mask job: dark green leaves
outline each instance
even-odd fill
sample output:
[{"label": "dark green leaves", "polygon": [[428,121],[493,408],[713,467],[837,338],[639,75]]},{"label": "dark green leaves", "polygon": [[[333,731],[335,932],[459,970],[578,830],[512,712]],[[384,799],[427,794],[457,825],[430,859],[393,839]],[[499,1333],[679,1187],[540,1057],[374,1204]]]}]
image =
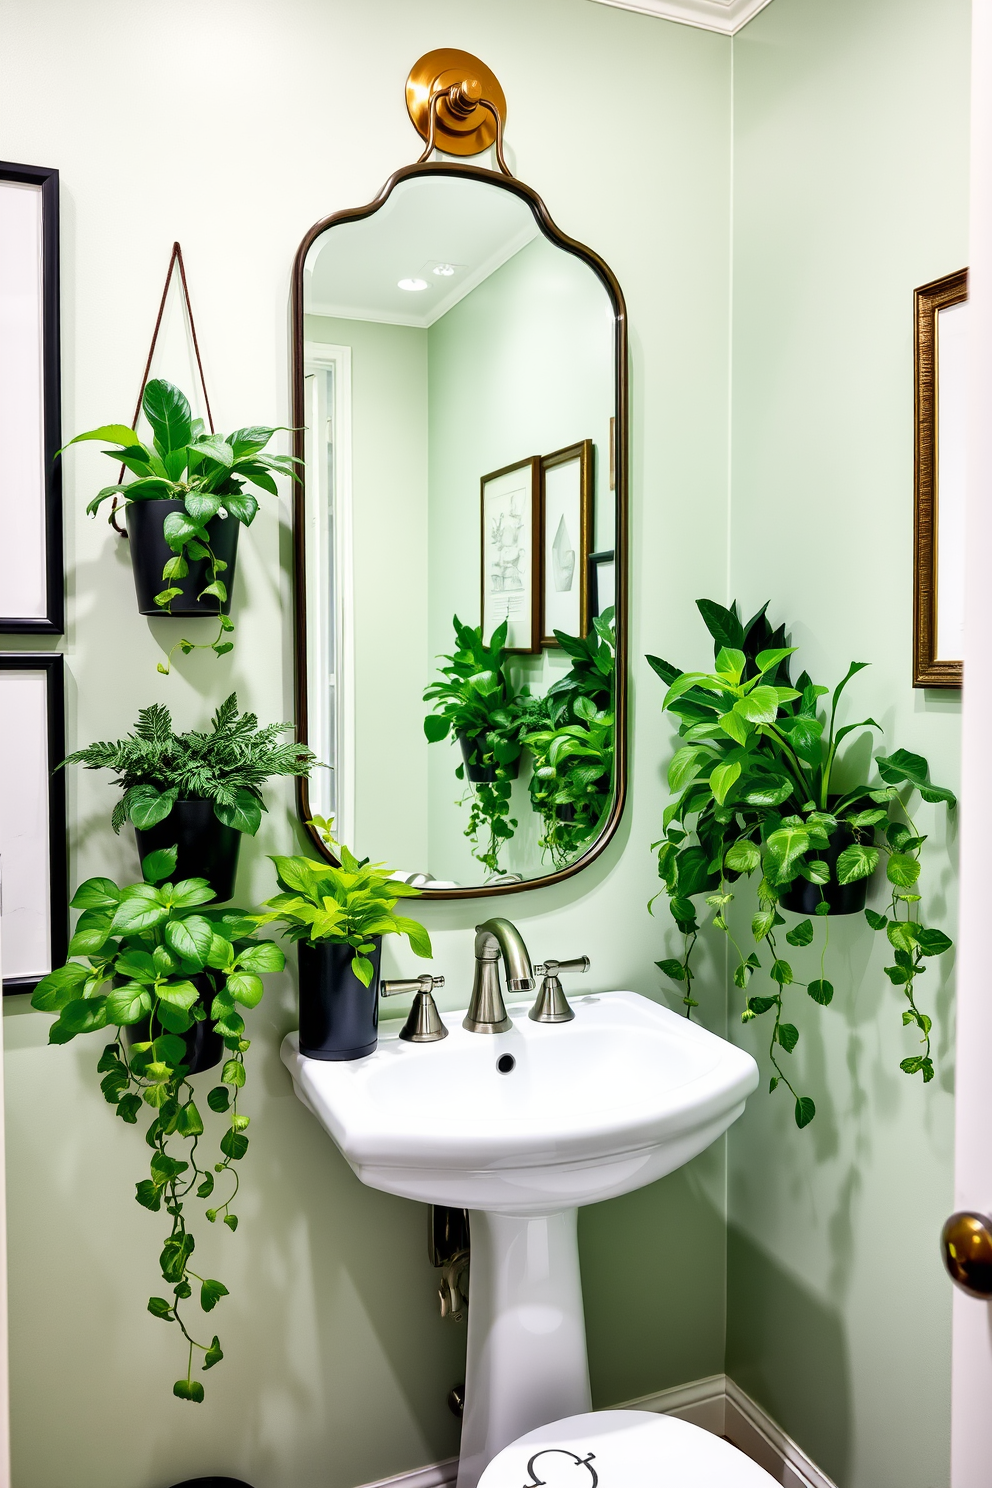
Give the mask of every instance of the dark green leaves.
[{"label": "dark green leaves", "polygon": [[150,853],[142,860],[142,871],[144,879],[149,883],[155,884],[172,877],[175,871],[177,858],[177,847],[157,850]]},{"label": "dark green leaves", "polygon": [[867,907],[864,912],[867,922],[873,931],[879,931],[885,929],[888,922],[887,917],[874,911]]},{"label": "dark green leaves", "polygon": [[789,944],[797,947],[809,945],[813,941],[814,931],[811,919],[805,919],[795,926],[793,930],[787,932],[786,939]]},{"label": "dark green leaves", "polygon": [[826,980],[818,979],[810,982],[807,986],[808,995],[821,1006],[827,1006],[831,1001],[834,994],[834,989],[831,983]]},{"label": "dark green leaves", "polygon": [[173,1311],[172,1306],[167,1300],[157,1297],[150,1297],[147,1306],[147,1311],[155,1317],[168,1321],[173,1321]]},{"label": "dark green leaves", "polygon": [[222,1152],[230,1159],[236,1161],[242,1159],[246,1153],[249,1145],[249,1139],[241,1133],[233,1130],[228,1130],[221,1139],[220,1146]]},{"label": "dark green leaves", "polygon": [[923,956],[927,957],[940,955],[951,948],[953,944],[952,940],[940,930],[927,928],[919,926],[916,932],[917,943]]},{"label": "dark green leaves", "polygon": [[230,1096],[228,1090],[222,1086],[216,1086],[208,1093],[207,1102],[210,1109],[219,1114],[227,1111],[230,1104]]},{"label": "dark green leaves", "polygon": [[684,966],[680,961],[673,959],[659,960],[655,964],[663,974],[676,981],[682,982],[686,979]]},{"label": "dark green leaves", "polygon": [[812,1099],[808,1097],[801,1097],[796,1099],[795,1110],[795,1121],[798,1128],[803,1129],[814,1119],[816,1111],[815,1105]]},{"label": "dark green leaves", "polygon": [[[204,1399],[204,1387],[198,1380],[186,1379],[181,1379],[176,1381],[173,1387],[173,1393],[176,1397],[198,1403],[202,1403]],[[216,1358],[211,1362],[217,1362]]]},{"label": "dark green leaves", "polygon": [[154,433],[156,446],[162,454],[182,449],[191,443],[192,435],[192,416],[189,403],[184,394],[176,387],[163,379],[151,379],[146,386],[142,400],[142,409]]},{"label": "dark green leaves", "polygon": [[791,1053],[800,1039],[798,1030],[794,1025],[787,1023],[778,1023],[775,1032],[776,1040],[786,1052]]},{"label": "dark green leaves", "polygon": [[204,1279],[201,1285],[200,1301],[202,1310],[207,1313],[214,1308],[222,1297],[229,1295],[228,1289],[219,1281],[208,1279]]},{"label": "dark green leaves", "polygon": [[183,919],[170,919],[165,928],[165,939],[168,947],[197,971],[201,970],[206,964],[210,951],[214,933],[210,922],[200,916],[191,915]]}]

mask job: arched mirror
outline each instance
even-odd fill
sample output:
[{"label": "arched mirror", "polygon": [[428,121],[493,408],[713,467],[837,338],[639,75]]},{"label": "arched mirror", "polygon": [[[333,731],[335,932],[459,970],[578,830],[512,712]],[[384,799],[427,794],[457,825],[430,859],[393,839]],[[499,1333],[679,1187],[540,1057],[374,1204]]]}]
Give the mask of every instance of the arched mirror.
[{"label": "arched mirror", "polygon": [[[626,323],[620,285],[598,254],[559,231],[538,194],[508,173],[502,154],[503,97],[497,82],[478,59],[446,50],[420,59],[407,86],[410,113],[428,144],[420,161],[397,171],[370,204],[334,214],[312,227],[297,252],[293,285],[294,427],[306,474],[294,506],[298,733],[328,766],[299,785],[302,820],[333,822],[333,837],[440,898],[507,892],[561,879],[591,862],[614,833],[624,800],[626,741]],[[494,146],[493,169],[456,160]],[[311,824],[314,846],[334,861],[334,846]]]}]

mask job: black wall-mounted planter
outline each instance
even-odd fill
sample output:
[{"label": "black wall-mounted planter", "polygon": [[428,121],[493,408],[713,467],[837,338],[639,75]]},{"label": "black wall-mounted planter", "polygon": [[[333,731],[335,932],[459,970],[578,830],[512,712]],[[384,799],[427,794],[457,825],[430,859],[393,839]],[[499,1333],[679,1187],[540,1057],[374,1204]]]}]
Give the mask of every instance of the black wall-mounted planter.
[{"label": "black wall-mounted planter", "polygon": [[186,1480],[181,1484],[172,1485],[172,1488],[251,1488],[241,1480],[236,1480],[225,1477],[207,1477],[190,1480]]},{"label": "black wall-mounted planter", "polygon": [[213,801],[196,798],[176,800],[168,817],[148,829],[134,828],[139,855],[142,860],[150,852],[175,846],[178,850],[174,881],[197,877],[206,879],[214,890],[218,904],[233,898],[238,858],[242,832],[223,823],[216,817]]},{"label": "black wall-mounted planter", "polygon": [[[859,913],[865,908],[870,878],[865,878],[843,885],[836,883],[836,865],[840,854],[856,840],[853,830],[840,823],[831,834],[829,847],[812,849],[808,855],[826,862],[830,867],[831,881],[821,886],[798,877],[781,896],[781,907],[802,916],[814,916],[822,898],[827,902],[831,915],[847,915]],[[874,834],[866,832],[861,840],[868,842]]]},{"label": "black wall-mounted planter", "polygon": [[[483,751],[483,742],[481,736],[468,736],[460,732],[457,736],[461,748],[465,769],[465,776],[471,783],[496,783],[496,770],[494,766],[483,766],[481,762]],[[502,768],[506,771],[506,776],[511,779],[518,779],[520,764],[520,757]]]},{"label": "black wall-mounted planter", "polygon": [[[222,1037],[214,1031],[210,1013],[214,990],[206,974],[199,974],[191,978],[199,993],[198,1002],[206,1014],[205,1020],[194,1024],[182,1037],[186,1048],[186,1055],[183,1062],[187,1065],[189,1074],[194,1075],[213,1068],[221,1062],[225,1052]],[[150,1031],[148,1018],[127,1027],[126,1036],[129,1045],[148,1040]],[[115,979],[115,984],[120,984],[124,979]]]},{"label": "black wall-mounted planter", "polygon": [[[166,581],[162,577],[164,565],[176,555],[166,541],[163,529],[164,520],[170,513],[186,511],[182,500],[131,501],[126,508],[126,520],[139,613],[148,616],[183,618],[206,618],[230,612],[240,524],[235,518],[215,516],[206,526],[213,554],[228,565],[218,576],[225,586],[228,598],[220,606],[213,595],[201,600],[197,597],[212,580],[211,564],[208,559],[188,559],[189,572],[186,578]],[[182,590],[167,610],[155,604],[155,596],[168,587],[176,587]]]},{"label": "black wall-mounted planter", "polygon": [[299,1049],[305,1056],[322,1061],[345,1061],[363,1057],[375,1051],[377,1039],[381,937],[374,937],[375,948],[370,958],[374,968],[371,984],[367,989],[354,975],[351,964],[354,953],[351,946],[322,942],[314,944],[298,941],[299,988]]}]

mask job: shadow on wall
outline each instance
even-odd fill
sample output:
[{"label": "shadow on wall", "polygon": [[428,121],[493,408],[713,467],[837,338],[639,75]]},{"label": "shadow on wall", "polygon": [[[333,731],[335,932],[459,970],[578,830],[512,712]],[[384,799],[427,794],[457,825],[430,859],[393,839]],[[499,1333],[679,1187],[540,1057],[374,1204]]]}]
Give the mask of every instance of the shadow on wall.
[{"label": "shadow on wall", "polygon": [[[841,1316],[808,1290],[743,1233],[732,1226],[728,1230],[727,1276],[728,1302],[726,1373],[772,1417],[841,1488],[849,1481],[852,1453],[852,1407],[849,1368]],[[783,1338],[797,1342],[790,1371],[764,1369],[762,1360],[780,1355]]]}]

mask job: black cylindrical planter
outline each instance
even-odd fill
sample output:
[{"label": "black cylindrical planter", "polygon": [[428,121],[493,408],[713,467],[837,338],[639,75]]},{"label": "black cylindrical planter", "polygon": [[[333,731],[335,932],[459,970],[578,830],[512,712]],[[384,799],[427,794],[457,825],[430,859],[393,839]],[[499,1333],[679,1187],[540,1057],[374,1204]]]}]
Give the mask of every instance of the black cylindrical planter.
[{"label": "black cylindrical planter", "polygon": [[251,1488],[241,1480],[236,1480],[225,1477],[212,1476],[193,1480],[186,1480],[180,1484],[173,1485],[173,1488]]},{"label": "black cylindrical planter", "polygon": [[[484,752],[484,744],[483,737],[479,735],[468,736],[460,732],[457,735],[463,757],[466,777],[471,783],[495,783],[497,778],[495,766],[483,766],[481,759]],[[505,778],[516,779],[519,773],[520,761],[519,757],[502,768],[507,773]]]},{"label": "black cylindrical planter", "polygon": [[[164,565],[176,555],[165,539],[163,528],[165,518],[171,513],[186,511],[182,500],[131,501],[126,508],[126,520],[139,613],[149,616],[170,616],[180,618],[197,618],[230,613],[240,523],[234,518],[216,516],[205,525],[213,554],[228,565],[217,576],[225,585],[227,598],[220,606],[215,596],[197,597],[212,580],[212,569],[208,559],[187,558],[190,573],[183,579],[163,580]],[[154,603],[154,596],[170,586],[184,591],[173,599],[167,610]]]},{"label": "black cylindrical planter", "polygon": [[213,801],[197,798],[181,799],[175,802],[169,816],[153,826],[144,829],[134,828],[140,860],[154,850],[178,847],[177,862],[173,882],[191,878],[206,878],[220,903],[233,898],[238,857],[242,833],[216,818]]},{"label": "black cylindrical planter", "polygon": [[[825,861],[830,869],[831,881],[821,886],[810,882],[804,878],[796,878],[780,898],[781,907],[804,916],[814,915],[821,900],[825,900],[832,915],[856,914],[865,909],[869,878],[865,878],[843,885],[836,883],[836,865],[841,852],[857,840],[852,829],[841,823],[831,832],[829,846],[811,848],[807,856]],[[873,832],[866,832],[861,839],[867,843],[873,839]]]},{"label": "black cylindrical planter", "polygon": [[352,946],[323,942],[298,941],[299,987],[299,1050],[308,1057],[326,1061],[342,1061],[360,1058],[373,1052],[377,1042],[379,972],[381,952],[381,937],[374,937],[375,948],[370,957],[374,968],[371,984],[367,989],[354,975],[351,965],[354,954]]},{"label": "black cylindrical planter", "polygon": [[[183,1062],[188,1066],[190,1075],[201,1073],[218,1065],[224,1056],[224,1046],[222,1038],[214,1029],[210,1014],[214,991],[209,979],[204,973],[190,978],[200,993],[198,1001],[207,1015],[204,1021],[195,1022],[186,1033],[178,1036],[182,1038],[186,1047],[186,1055]],[[126,1036],[129,1045],[148,1040],[150,1031],[148,1018],[127,1027]],[[115,985],[124,979],[117,978]]]}]

